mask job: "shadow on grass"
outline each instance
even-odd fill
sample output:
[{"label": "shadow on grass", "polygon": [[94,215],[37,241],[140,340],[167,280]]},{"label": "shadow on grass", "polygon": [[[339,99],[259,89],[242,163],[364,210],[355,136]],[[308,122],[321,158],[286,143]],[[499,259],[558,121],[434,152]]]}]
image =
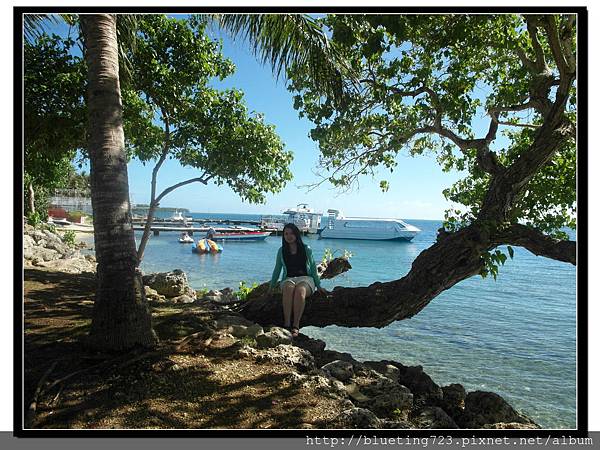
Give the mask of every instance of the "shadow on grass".
[{"label": "shadow on grass", "polygon": [[[100,373],[91,373],[69,384],[70,397],[66,399],[68,407],[57,408],[52,415],[46,415],[36,423],[36,428],[57,427],[72,428],[75,423],[91,423],[95,426],[123,428],[241,428],[292,428],[304,422],[306,410],[310,405],[296,403],[294,408],[285,407],[286,400],[301,394],[300,389],[285,382],[288,374],[260,373],[253,377],[239,382],[225,383],[216,381],[211,370],[200,365],[176,371],[167,369],[157,373],[151,370],[152,365],[160,362],[162,358],[153,358],[122,371],[112,372],[106,369]],[[52,397],[55,392],[50,392],[47,397]],[[76,393],[88,393],[83,396]]]},{"label": "shadow on grass", "polygon": [[[113,359],[116,355],[95,353],[88,350],[83,342],[89,328],[93,306],[95,279],[93,275],[56,273],[28,268],[25,272],[26,281],[30,281],[25,300],[25,385],[24,408],[28,407],[40,379],[51,364],[57,363],[46,383],[51,383],[80,370],[89,369],[43,392],[40,397],[36,428],[100,427],[105,428],[293,428],[304,422],[311,403],[303,395],[302,389],[285,382],[289,373],[274,365],[254,366],[248,360],[238,360],[236,345],[214,348],[200,355],[200,348],[176,356],[192,361],[186,366],[175,371],[172,355],[166,353],[149,356],[124,368],[119,367],[120,363],[145,350],[134,351],[112,364],[94,368],[99,364]],[[164,304],[160,309],[160,317],[153,317],[154,326],[161,339],[176,339],[206,328],[210,315],[190,306],[172,308]],[[226,367],[234,372],[241,364],[246,366],[246,375],[237,379],[217,377],[213,371]]]}]

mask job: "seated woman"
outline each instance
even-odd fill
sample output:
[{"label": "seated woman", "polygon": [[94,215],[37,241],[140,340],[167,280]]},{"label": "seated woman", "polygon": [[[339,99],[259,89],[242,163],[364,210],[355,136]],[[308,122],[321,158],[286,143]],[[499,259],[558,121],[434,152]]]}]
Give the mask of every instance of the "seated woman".
[{"label": "seated woman", "polygon": [[[305,299],[317,290],[321,292],[326,292],[321,286],[311,248],[302,242],[301,234],[296,225],[289,223],[284,226],[282,238],[282,244],[277,253],[276,262],[270,285],[270,291],[276,286],[280,274],[283,268],[282,282],[281,283],[284,321],[284,327],[290,329],[293,337],[297,337],[299,333],[300,321],[305,305]],[[292,323],[292,313],[293,315],[293,326]]]}]

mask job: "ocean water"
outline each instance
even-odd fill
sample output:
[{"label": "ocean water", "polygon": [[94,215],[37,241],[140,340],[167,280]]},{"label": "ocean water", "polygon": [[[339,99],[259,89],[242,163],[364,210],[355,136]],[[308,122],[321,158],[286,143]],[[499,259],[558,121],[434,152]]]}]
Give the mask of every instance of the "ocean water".
[{"label": "ocean water", "polygon": [[[514,258],[501,267],[498,279],[475,277],[465,280],[439,295],[422,311],[411,319],[396,322],[384,328],[304,327],[301,332],[327,342],[327,348],[350,353],[358,360],[393,359],[407,365],[421,365],[437,384],[461,383],[468,390],[494,391],[545,428],[576,428],[576,269],[572,265],[536,256],[521,248],[515,248]],[[178,233],[172,232],[150,237],[142,265],[144,273],[177,269],[185,270],[193,288],[237,288],[240,281],[261,283],[270,279],[281,237],[269,237],[263,242],[226,242],[221,254],[192,254],[190,244],[178,244]],[[423,230],[409,243],[318,239],[310,235],[304,239],[312,248],[317,261],[328,247],[338,257],[346,250],[352,252],[351,271],[321,283],[329,291],[335,286],[365,286],[373,282],[399,279],[409,271],[412,262],[420,252],[432,244],[441,221],[405,220]],[[259,216],[235,214],[192,214],[193,217],[227,217],[233,219],[257,220]],[[142,233],[135,233],[138,241]]]}]

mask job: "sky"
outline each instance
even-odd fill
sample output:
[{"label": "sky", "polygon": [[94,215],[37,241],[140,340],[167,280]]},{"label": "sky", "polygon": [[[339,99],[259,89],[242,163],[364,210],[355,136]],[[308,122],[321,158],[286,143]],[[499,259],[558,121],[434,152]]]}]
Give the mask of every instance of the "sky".
[{"label": "sky", "polygon": [[[460,178],[458,173],[443,173],[433,155],[413,158],[402,152],[397,158],[398,164],[393,173],[383,170],[377,172],[375,177],[363,176],[357,189],[344,193],[335,189],[327,182],[312,191],[304,186],[321,181],[316,172],[319,154],[318,145],[307,136],[313,124],[308,120],[299,117],[298,112],[292,108],[292,94],[287,91],[285,79],[276,80],[270,66],[261,65],[243,40],[232,42],[226,34],[216,29],[210,31],[212,37],[223,40],[223,53],[233,61],[237,68],[236,73],[219,85],[225,88],[237,88],[243,90],[249,110],[264,113],[266,123],[273,124],[288,149],[295,153],[291,168],[294,178],[281,193],[267,196],[266,204],[253,204],[243,201],[227,186],[193,184],[179,188],[171,193],[161,202],[161,206],[188,208],[191,212],[224,213],[279,214],[284,210],[300,203],[308,203],[314,210],[324,212],[331,208],[341,210],[345,215],[388,217],[411,219],[442,219],[449,204],[442,195],[442,191]],[[138,161],[132,161],[128,166],[130,191],[132,203],[149,203],[152,165],[143,165]],[[194,170],[182,167],[175,161],[168,161],[160,170],[158,177],[158,191],[176,183],[196,176]],[[379,187],[380,180],[389,180],[390,189],[384,194]]]}]

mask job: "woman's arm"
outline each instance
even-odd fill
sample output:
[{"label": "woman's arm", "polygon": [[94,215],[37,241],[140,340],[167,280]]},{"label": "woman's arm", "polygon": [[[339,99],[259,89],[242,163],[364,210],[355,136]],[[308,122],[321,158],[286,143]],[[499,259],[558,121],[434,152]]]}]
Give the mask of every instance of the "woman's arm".
[{"label": "woman's arm", "polygon": [[280,247],[277,253],[275,267],[273,271],[272,276],[270,283],[270,287],[273,288],[276,286],[282,268],[281,257],[281,249]]}]

